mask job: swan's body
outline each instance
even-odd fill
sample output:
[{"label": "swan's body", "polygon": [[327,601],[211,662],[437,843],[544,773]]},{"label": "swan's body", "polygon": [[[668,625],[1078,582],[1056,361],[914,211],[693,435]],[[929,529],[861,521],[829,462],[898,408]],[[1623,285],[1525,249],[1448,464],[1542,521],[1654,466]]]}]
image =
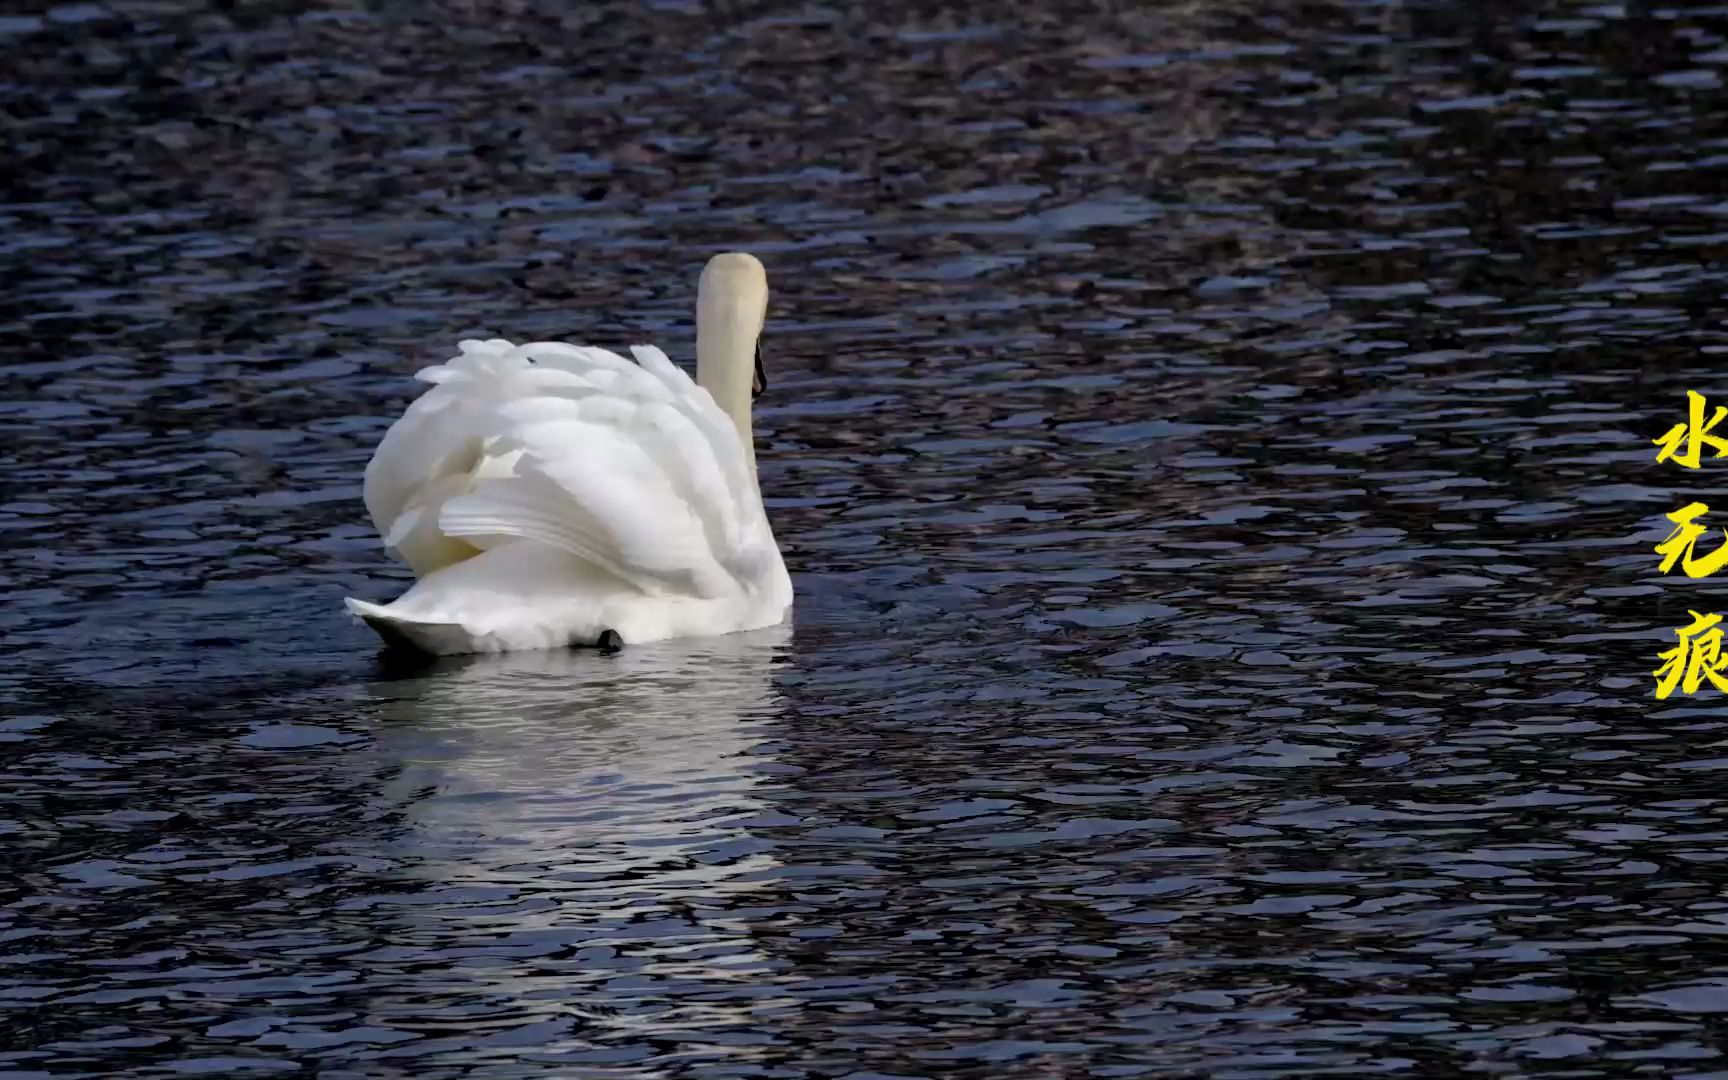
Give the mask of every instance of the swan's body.
[{"label": "swan's body", "polygon": [[434,385],[390,428],[365,471],[364,502],[385,543],[407,561],[419,579],[406,594],[387,606],[349,599],[346,603],[388,642],[442,655],[595,645],[608,630],[630,643],[749,630],[780,623],[792,599],[791,584],[764,511],[756,480],[749,413],[767,290],[761,264],[749,255],[720,255],[703,272],[698,305],[698,385],[653,347],[633,347],[634,363],[606,350],[557,343],[461,342],[460,355],[417,376]]}]

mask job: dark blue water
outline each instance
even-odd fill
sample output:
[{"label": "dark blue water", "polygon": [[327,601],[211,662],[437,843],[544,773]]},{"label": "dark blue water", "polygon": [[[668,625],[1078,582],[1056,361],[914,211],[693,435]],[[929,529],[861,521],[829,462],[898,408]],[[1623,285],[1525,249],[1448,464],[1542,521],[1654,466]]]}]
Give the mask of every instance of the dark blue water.
[{"label": "dark blue water", "polygon": [[[1650,673],[1688,611],[1722,607],[1716,583],[1656,575],[1663,514],[1691,500],[1726,502],[1723,468],[1657,466],[1650,440],[1681,418],[1688,388],[1727,400],[1724,8],[1536,2],[913,5],[380,3],[355,7],[138,1],[40,8],[0,16],[0,897],[0,1077],[223,1075],[776,1078],[1417,1075],[1719,1076],[1728,993],[1728,725],[1715,691],[1654,701]],[[791,627],[714,641],[404,667],[385,662],[339,598],[394,596],[408,579],[378,548],[358,498],[362,466],[425,367],[466,335],[658,343],[688,361],[695,273],[711,252],[758,252],[774,286],[757,457],[799,598]]]}]

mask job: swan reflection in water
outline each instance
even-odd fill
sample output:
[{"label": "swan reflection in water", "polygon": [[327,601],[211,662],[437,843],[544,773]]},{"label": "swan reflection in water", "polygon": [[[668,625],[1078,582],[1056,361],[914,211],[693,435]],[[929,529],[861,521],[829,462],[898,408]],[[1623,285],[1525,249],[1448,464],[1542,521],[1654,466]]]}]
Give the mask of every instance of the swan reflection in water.
[{"label": "swan reflection in water", "polygon": [[710,639],[632,646],[610,656],[592,650],[527,652],[446,660],[371,685],[381,720],[376,745],[391,776],[384,794],[392,826],[363,842],[395,868],[381,892],[343,905],[390,941],[385,959],[411,968],[463,959],[461,997],[479,993],[519,1021],[545,1016],[547,1008],[629,1014],[633,1023],[704,1023],[706,1007],[681,999],[708,984],[764,977],[771,965],[727,912],[739,906],[738,895],[776,877],[778,865],[744,823],[764,807],[752,794],[768,724],[779,703],[770,676],[792,633],[785,625]]}]

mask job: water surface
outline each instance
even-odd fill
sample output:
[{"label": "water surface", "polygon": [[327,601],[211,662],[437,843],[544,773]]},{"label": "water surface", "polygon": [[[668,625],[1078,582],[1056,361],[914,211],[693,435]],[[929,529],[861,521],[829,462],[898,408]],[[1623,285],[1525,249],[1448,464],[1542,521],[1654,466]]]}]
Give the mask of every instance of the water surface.
[{"label": "water surface", "polygon": [[[0,1076],[826,1077],[1724,1075],[1728,731],[1714,695],[1653,701],[1649,673],[1688,610],[1720,607],[1714,584],[1655,575],[1663,512],[1727,497],[1718,470],[1656,466],[1649,440],[1681,417],[1685,389],[1723,396],[1727,21],[1719,8],[1569,3],[1058,4],[1010,16],[998,5],[377,4],[358,9],[140,2],[39,8],[0,18],[0,98],[11,165],[0,182],[0,584]],[[793,626],[719,641],[396,667],[339,603],[405,588],[363,517],[360,470],[423,368],[467,335],[659,343],[688,359],[695,274],[708,253],[744,246],[764,257],[774,290],[757,450],[771,513],[799,591]]]}]

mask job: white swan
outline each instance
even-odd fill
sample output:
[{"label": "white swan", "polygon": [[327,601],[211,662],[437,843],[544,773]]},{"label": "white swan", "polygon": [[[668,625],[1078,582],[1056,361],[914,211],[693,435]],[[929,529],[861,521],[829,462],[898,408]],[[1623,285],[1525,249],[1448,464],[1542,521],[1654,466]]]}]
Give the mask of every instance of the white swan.
[{"label": "white swan", "polygon": [[700,275],[697,310],[697,382],[693,382],[656,347],[632,347],[636,364],[606,350],[551,342],[462,341],[459,356],[416,376],[434,385],[389,429],[366,469],[363,498],[384,542],[407,562],[419,579],[402,597],[385,606],[348,598],[347,605],[389,642],[436,654],[511,651],[716,635],[781,623],[792,600],[791,583],[762,506],[755,470],[750,415],[752,398],[765,386],[759,346],[768,301],[765,273],[753,255],[715,255]]}]

